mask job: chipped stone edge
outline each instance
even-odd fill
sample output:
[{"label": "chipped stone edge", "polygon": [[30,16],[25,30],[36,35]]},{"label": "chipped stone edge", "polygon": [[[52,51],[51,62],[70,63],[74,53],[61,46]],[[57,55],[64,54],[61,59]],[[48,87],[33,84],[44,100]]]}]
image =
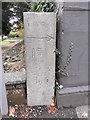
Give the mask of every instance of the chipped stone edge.
[{"label": "chipped stone edge", "polygon": [[4,73],[4,77],[5,83],[6,85],[15,84],[25,83],[26,81],[26,71],[25,70],[23,71],[18,71],[14,72]]}]

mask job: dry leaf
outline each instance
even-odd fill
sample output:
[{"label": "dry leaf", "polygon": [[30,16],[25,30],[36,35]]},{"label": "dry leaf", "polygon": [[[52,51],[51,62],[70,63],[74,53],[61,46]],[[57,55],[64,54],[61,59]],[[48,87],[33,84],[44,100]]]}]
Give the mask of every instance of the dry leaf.
[{"label": "dry leaf", "polygon": [[15,112],[15,108],[10,106],[9,109],[9,116],[14,117]]},{"label": "dry leaf", "polygon": [[82,112],[82,117],[88,117],[88,115],[85,111],[83,114]]},{"label": "dry leaf", "polygon": [[56,108],[55,104],[52,103],[49,107],[48,105],[48,113],[55,113],[56,112]]},{"label": "dry leaf", "polygon": [[15,108],[15,109],[19,109],[17,108],[19,107],[16,103]]}]

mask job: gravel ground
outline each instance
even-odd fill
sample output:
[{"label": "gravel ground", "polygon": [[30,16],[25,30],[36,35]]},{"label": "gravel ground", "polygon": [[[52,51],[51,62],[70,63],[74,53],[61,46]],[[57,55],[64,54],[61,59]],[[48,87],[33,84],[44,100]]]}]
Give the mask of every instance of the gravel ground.
[{"label": "gravel ground", "polygon": [[[18,43],[13,46],[12,49],[10,46],[10,49],[4,52],[3,51],[3,62],[4,72],[11,72],[18,71],[24,68],[25,70],[25,61],[24,56],[25,58],[24,54],[25,56],[24,52],[25,53],[24,45],[24,41],[22,41]],[[4,51],[5,47],[1,49],[3,50]]]},{"label": "gravel ground", "polygon": [[[16,107],[12,107],[12,112],[13,111],[14,111],[14,116],[12,117],[10,117],[10,113],[9,116],[3,116],[3,118],[71,118],[72,119],[73,118],[77,118],[77,114],[76,113],[75,108],[68,108],[56,109],[56,111],[55,112],[51,112],[51,113],[48,111],[49,107],[45,106],[40,106],[30,107],[26,105],[22,105],[18,106],[18,108]],[[13,108],[14,108],[16,109],[13,110]]]}]

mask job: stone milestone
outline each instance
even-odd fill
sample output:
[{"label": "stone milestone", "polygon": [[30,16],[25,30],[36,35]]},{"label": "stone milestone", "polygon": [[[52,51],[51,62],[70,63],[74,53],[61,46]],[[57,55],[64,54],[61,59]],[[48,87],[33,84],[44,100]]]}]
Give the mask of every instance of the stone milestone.
[{"label": "stone milestone", "polygon": [[54,53],[56,41],[56,14],[54,13],[47,13],[39,12],[41,13],[29,12],[25,12],[24,15],[24,19],[25,37],[25,54],[27,73],[27,97],[28,105],[34,106],[37,105],[48,105],[52,103],[52,101],[54,94],[55,73],[55,53]]}]

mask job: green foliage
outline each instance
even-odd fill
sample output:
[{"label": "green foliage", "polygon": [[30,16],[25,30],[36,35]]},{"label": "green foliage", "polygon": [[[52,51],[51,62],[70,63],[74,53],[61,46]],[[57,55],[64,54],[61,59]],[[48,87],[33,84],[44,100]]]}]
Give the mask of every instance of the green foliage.
[{"label": "green foliage", "polygon": [[5,40],[0,42],[0,46],[7,46],[10,42]]},{"label": "green foliage", "polygon": [[24,25],[23,24],[19,24],[17,32],[17,35],[21,38],[25,37],[24,36]]},{"label": "green foliage", "polygon": [[30,8],[29,9],[29,4],[31,3],[23,2],[14,2],[12,3],[13,5],[14,11],[13,11],[15,15],[16,18],[17,16],[18,20],[16,23],[18,24],[18,25],[23,22],[23,12],[28,12]]},{"label": "green foliage", "polygon": [[9,2],[2,2],[2,14],[3,12],[2,17],[2,34],[6,35],[9,34],[9,33],[11,29],[11,24],[9,22],[10,18],[13,14],[11,10],[10,9],[12,6],[13,5]]},{"label": "green foliage", "polygon": [[36,2],[32,4],[31,3],[30,10],[30,11],[34,12],[38,12],[42,11],[42,5],[41,1],[38,1]]},{"label": "green foliage", "polygon": [[10,34],[9,33],[8,38],[13,38],[17,37],[17,34]]},{"label": "green foliage", "polygon": [[[65,76],[68,77],[68,72],[67,74],[66,70],[70,63],[72,59],[72,52],[73,48],[73,44],[71,41],[69,48],[66,61],[64,65],[60,66],[62,65],[58,66],[56,73],[56,76],[58,74],[60,78]],[[63,53],[57,49],[54,51],[57,56],[59,59],[60,60],[62,61]],[[56,78],[55,83],[55,88],[59,89],[63,88],[63,85],[60,85],[60,84]]]},{"label": "green foliage", "polygon": [[10,20],[12,17],[12,20],[15,16],[18,20],[16,23],[16,24],[20,24],[23,20],[23,12],[25,12],[29,11],[29,7],[27,3],[25,2],[2,2],[2,14],[3,12],[2,17],[2,34],[7,35],[10,33],[11,29],[12,26],[14,26],[10,24]]},{"label": "green foliage", "polygon": [[[66,69],[69,65],[72,59],[72,53],[73,47],[73,43],[71,41],[69,48],[67,58],[65,64],[63,66],[59,66],[58,69],[59,70],[55,73],[57,73],[61,76],[59,77],[68,76],[68,72],[67,74]],[[56,48],[55,52],[62,60],[63,53],[62,53],[58,50]]]},{"label": "green foliage", "polygon": [[[66,69],[69,65],[72,59],[72,53],[73,47],[73,43],[71,41],[69,48],[66,61],[65,64],[61,66],[62,65],[58,66],[56,73],[57,74],[61,77],[59,78],[66,76],[68,77],[68,72],[67,74]],[[60,57],[59,61],[61,59],[62,62],[63,53],[57,49],[54,51],[55,53],[58,57],[59,59]],[[63,86],[59,84],[58,80],[55,81],[55,86],[57,89],[61,89]]]},{"label": "green foliage", "polygon": [[19,37],[17,33],[18,32],[14,32],[13,30],[9,33],[8,38],[12,38]]},{"label": "green foliage", "polygon": [[29,12],[27,11],[38,12],[54,12],[56,8],[56,6],[54,2],[47,2],[46,0],[43,2],[41,2],[41,0],[36,1],[38,2],[2,2],[2,14],[3,12],[2,17],[2,34],[7,35],[10,33],[11,29],[12,26],[14,26],[10,24],[10,19],[15,17],[19,20],[17,22],[16,20],[13,24],[17,23],[15,24],[20,25],[18,24],[23,23],[23,12]]},{"label": "green foliage", "polygon": [[52,2],[47,2],[46,0],[43,2],[40,1],[42,0],[38,0],[38,1],[32,4],[31,3],[30,10],[30,11],[35,12],[54,12],[56,10],[56,6],[54,2],[50,1]]},{"label": "green foliage", "polygon": [[61,51],[59,51],[56,47],[56,50],[54,51],[56,55],[59,55],[57,56],[62,57],[62,55],[63,55]]},{"label": "green foliage", "polygon": [[56,10],[56,6],[54,2],[45,2],[43,3],[42,4],[43,8],[42,8],[44,12],[54,12]]}]

